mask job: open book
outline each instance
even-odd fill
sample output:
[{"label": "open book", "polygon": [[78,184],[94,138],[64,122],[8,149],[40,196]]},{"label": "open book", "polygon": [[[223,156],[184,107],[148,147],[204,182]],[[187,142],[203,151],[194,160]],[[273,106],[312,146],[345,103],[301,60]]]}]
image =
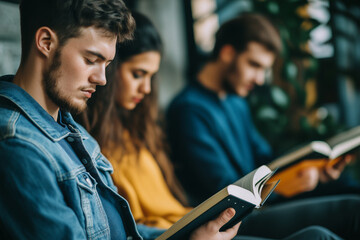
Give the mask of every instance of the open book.
[{"label": "open book", "polygon": [[296,148],[271,162],[268,166],[271,169],[279,169],[279,171],[298,162],[302,160],[316,159],[329,160],[337,159],[339,157],[343,155],[351,152],[356,149],[360,147],[360,126],[358,126],[347,130],[332,137],[325,141],[313,141],[305,145]]},{"label": "open book", "polygon": [[279,181],[270,183],[267,182],[274,173],[267,166],[263,165],[248,174],[234,183],[227,186],[199,205],[187,214],[161,235],[155,240],[163,240],[167,239],[171,240],[180,239],[188,239],[191,232],[200,226],[217,217],[221,212],[230,207],[235,209],[236,213],[232,219],[222,227],[221,231],[230,228],[247,216],[254,208],[260,208],[279,182]]}]

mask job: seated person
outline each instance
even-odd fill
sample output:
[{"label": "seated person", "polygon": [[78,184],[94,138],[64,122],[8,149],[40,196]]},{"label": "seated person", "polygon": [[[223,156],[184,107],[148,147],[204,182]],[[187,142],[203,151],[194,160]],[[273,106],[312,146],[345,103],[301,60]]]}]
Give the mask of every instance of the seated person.
[{"label": "seated person", "polygon": [[[189,198],[191,205],[195,206],[225,186],[234,182],[260,165],[269,163],[272,159],[272,151],[269,145],[256,129],[252,120],[248,104],[245,98],[255,85],[260,85],[264,84],[266,70],[272,66],[277,55],[281,50],[281,41],[277,31],[264,16],[254,14],[245,14],[222,24],[216,35],[215,45],[210,59],[202,67],[195,78],[172,101],[167,111],[167,120],[169,141],[172,151],[171,159],[176,167],[175,171]],[[294,196],[314,189],[320,181],[325,182],[338,178],[350,159],[346,157],[333,167],[327,166],[322,168],[312,167],[305,167],[291,172],[290,177],[280,183],[275,191],[284,196]],[[341,184],[338,188],[334,188],[336,193],[343,190],[347,184]],[[313,191],[311,195],[317,195]]]},{"label": "seated person", "polygon": [[[150,21],[140,13],[132,12],[137,25],[133,41],[117,44],[117,53],[114,60],[107,69],[107,74],[109,82],[105,87],[99,88],[88,103],[88,110],[77,118],[99,142],[104,153],[114,167],[113,179],[119,193],[128,200],[135,220],[138,224],[167,229],[187,213],[192,208],[186,207],[186,200],[180,186],[175,178],[172,165],[167,158],[163,134],[158,125],[159,120],[157,111],[156,94],[156,75],[161,61],[162,47],[160,36]],[[344,237],[360,234],[357,226],[350,230],[346,230],[348,225],[354,222],[353,217],[358,215],[354,210],[360,203],[360,198],[349,196],[338,196],[338,197],[299,202],[293,205],[287,204],[258,211],[246,218],[241,225],[237,239],[269,239],[273,238],[290,239],[317,239],[340,239],[335,234]],[[320,209],[312,217],[312,222],[306,218],[313,209]],[[344,210],[343,205],[349,206]],[[339,216],[335,219],[330,216]]]},{"label": "seated person", "polygon": [[[0,78],[0,210],[0,239],[120,239],[153,239],[164,231],[153,228],[143,231],[148,235],[140,236],[139,231],[145,228],[137,228],[126,200],[118,194],[110,176],[112,168],[109,162],[101,153],[97,143],[84,129],[73,120],[70,112],[82,112],[86,107],[86,103],[98,85],[106,85],[105,69],[115,56],[116,42],[132,38],[134,21],[122,0],[66,0],[25,0],[20,3],[22,46],[21,64],[15,76],[9,75]],[[239,224],[225,232],[218,231],[235,214],[232,208],[226,210],[215,219],[200,227],[192,233],[191,239],[232,239],[238,230]]]}]

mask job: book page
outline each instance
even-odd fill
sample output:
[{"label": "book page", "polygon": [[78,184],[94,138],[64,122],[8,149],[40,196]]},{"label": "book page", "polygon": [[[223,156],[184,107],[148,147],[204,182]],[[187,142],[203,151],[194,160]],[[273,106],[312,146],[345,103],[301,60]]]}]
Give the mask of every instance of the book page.
[{"label": "book page", "polygon": [[243,177],[234,183],[232,184],[235,185],[236,185],[248,190],[249,191],[254,194],[254,186],[253,182],[255,174],[257,169],[254,170]]},{"label": "book page", "polygon": [[270,195],[274,190],[279,183],[281,181],[279,180],[275,182],[266,183],[263,188],[261,192],[261,198],[262,200],[260,204],[255,208],[257,208],[261,207]]},{"label": "book page", "polygon": [[248,190],[253,193],[254,196],[257,201],[260,201],[260,192],[265,182],[270,178],[269,176],[272,171],[266,166],[264,165],[254,170],[237,181],[233,184],[239,186]]},{"label": "book page", "polygon": [[313,141],[311,144],[313,150],[316,152],[321,154],[325,157],[329,157],[331,153],[332,150],[330,146],[327,142],[319,141]]},{"label": "book page", "polygon": [[[265,175],[265,173],[267,173],[266,175],[255,182],[256,195],[256,199],[257,198],[264,200],[262,196],[263,196],[262,190],[263,192],[263,187],[266,185],[268,180],[274,175],[277,170],[276,168],[274,171],[271,171],[271,169],[265,166],[262,166]],[[259,178],[254,177],[257,179]],[[264,168],[265,167],[267,168]]]},{"label": "book page", "polygon": [[358,136],[360,136],[360,126],[359,126],[352,128],[345,131],[330,138],[327,141],[330,147],[333,147],[341,143],[354,138]]},{"label": "book page", "polygon": [[330,159],[334,159],[360,146],[360,136],[358,136],[354,138],[345,142],[339,144],[334,147],[332,152],[329,157]]}]

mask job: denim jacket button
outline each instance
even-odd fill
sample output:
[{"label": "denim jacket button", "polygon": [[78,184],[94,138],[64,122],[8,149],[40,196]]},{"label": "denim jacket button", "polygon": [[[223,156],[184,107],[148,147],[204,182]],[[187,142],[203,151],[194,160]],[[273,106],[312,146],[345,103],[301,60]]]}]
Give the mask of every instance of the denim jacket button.
[{"label": "denim jacket button", "polygon": [[67,141],[71,143],[74,142],[74,138],[70,137],[67,137]]},{"label": "denim jacket button", "polygon": [[91,188],[93,185],[89,177],[85,176],[84,177],[85,181],[88,183]]},{"label": "denim jacket button", "polygon": [[81,160],[83,164],[87,164],[88,161],[84,158],[82,159]]}]

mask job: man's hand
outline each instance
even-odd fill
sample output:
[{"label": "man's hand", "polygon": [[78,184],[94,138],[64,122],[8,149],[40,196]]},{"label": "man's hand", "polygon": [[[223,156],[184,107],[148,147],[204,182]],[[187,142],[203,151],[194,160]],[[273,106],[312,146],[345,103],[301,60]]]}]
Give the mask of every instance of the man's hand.
[{"label": "man's hand", "polygon": [[[353,155],[348,154],[348,155],[343,156],[338,159],[335,159],[329,162],[319,171],[320,175],[320,182],[325,183],[329,181],[338,179],[346,166],[350,163],[355,159],[355,156]],[[334,161],[334,163],[331,162]]]},{"label": "man's hand", "polygon": [[317,187],[319,180],[319,170],[317,166],[312,166],[308,162],[304,161],[289,168],[275,175],[272,179],[280,179],[279,185],[275,188],[275,192],[276,192],[285,197],[291,197],[301,193],[311,191]]},{"label": "man's hand", "polygon": [[315,189],[319,182],[325,183],[331,180],[335,180],[339,178],[341,174],[345,167],[355,159],[355,156],[351,155],[346,155],[333,160],[324,159],[306,160],[294,165],[283,171],[275,175],[272,179],[275,180],[279,179],[281,180],[275,191],[276,192],[285,197],[291,197],[301,193],[311,191]]},{"label": "man's hand", "polygon": [[231,228],[227,229],[226,231],[220,232],[220,228],[230,220],[235,214],[235,210],[232,208],[228,208],[219,215],[216,219],[212,220],[201,226],[192,233],[190,237],[190,240],[225,240],[229,239],[229,240],[235,237],[238,231],[240,224],[240,223],[237,224]]}]

